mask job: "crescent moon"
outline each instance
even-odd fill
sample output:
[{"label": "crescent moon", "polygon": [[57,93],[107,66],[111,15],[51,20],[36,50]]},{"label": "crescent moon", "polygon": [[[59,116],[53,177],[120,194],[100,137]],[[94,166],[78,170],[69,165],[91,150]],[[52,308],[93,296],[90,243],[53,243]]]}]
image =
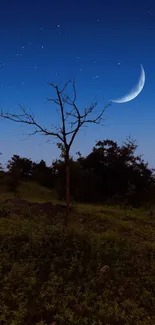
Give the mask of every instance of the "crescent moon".
[{"label": "crescent moon", "polygon": [[141,64],[141,74],[137,85],[132,89],[130,93],[121,98],[117,100],[112,100],[112,102],[117,103],[124,103],[132,100],[138,96],[141,92],[144,86],[145,82],[145,72],[143,67]]}]

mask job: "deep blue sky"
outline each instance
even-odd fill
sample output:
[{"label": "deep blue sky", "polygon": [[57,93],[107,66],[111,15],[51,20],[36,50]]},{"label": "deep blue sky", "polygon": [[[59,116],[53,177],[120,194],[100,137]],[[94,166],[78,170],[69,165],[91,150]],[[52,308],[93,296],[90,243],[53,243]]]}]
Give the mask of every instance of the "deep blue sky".
[{"label": "deep blue sky", "polygon": [[[144,67],[146,75],[146,82],[143,90],[137,98],[130,102],[122,104],[113,104],[106,112],[105,127],[91,126],[81,131],[76,140],[71,152],[73,156],[79,149],[83,155],[88,154],[94,145],[96,140],[102,140],[108,138],[121,142],[129,135],[137,139],[139,146],[139,152],[144,154],[145,159],[151,167],[155,165],[155,150],[154,146],[155,132],[155,6],[154,0],[150,1],[128,0],[111,0],[106,1],[100,0],[59,0],[55,1],[44,0],[40,1],[28,0],[1,0],[0,5],[0,108],[10,112],[18,112],[18,103],[33,110],[37,119],[45,125],[57,124],[59,119],[52,104],[46,102],[46,98],[53,95],[52,89],[48,84],[49,80],[57,83],[75,77],[77,90],[78,103],[81,109],[86,103],[90,103],[95,96],[98,100],[99,108],[108,103],[110,99],[122,97],[137,83],[140,73],[140,63]],[[53,159],[57,157],[59,152],[56,147],[54,138],[50,143],[45,143],[45,138],[36,136],[24,140],[28,131],[27,127],[0,119],[0,150],[3,154],[1,161],[6,162],[14,153],[37,160],[44,159],[49,165]]]}]

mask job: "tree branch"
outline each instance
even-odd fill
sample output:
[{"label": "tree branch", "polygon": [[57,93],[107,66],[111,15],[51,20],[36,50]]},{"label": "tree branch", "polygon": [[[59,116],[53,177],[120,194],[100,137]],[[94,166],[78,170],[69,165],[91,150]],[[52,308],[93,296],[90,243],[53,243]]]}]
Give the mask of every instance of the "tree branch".
[{"label": "tree branch", "polygon": [[37,133],[41,133],[47,136],[53,136],[59,138],[62,142],[63,140],[63,139],[61,135],[57,132],[50,131],[45,128],[36,122],[34,118],[33,114],[29,114],[22,106],[20,106],[21,110],[22,110],[23,114],[19,114],[3,113],[3,111],[1,111],[0,116],[1,117],[5,119],[7,119],[13,121],[17,123],[21,123],[29,125],[31,125],[37,128],[31,133],[28,135],[33,135]]},{"label": "tree branch", "polygon": [[[67,155],[68,154],[69,156],[69,152],[75,138],[80,128],[86,124],[92,123],[93,124],[104,125],[102,124],[104,111],[112,104],[110,103],[104,107],[96,117],[90,117],[97,105],[97,100],[87,107],[85,107],[83,113],[81,114],[79,109],[76,103],[77,96],[76,92],[75,81],[68,80],[61,89],[59,85],[55,85],[52,83],[48,83],[56,90],[56,98],[47,98],[47,100],[52,102],[57,105],[56,109],[59,110],[61,122],[61,126],[59,128],[54,125],[55,131],[50,130],[44,127],[37,122],[32,111],[29,112],[24,108],[20,105],[21,113],[19,114],[4,113],[1,110],[0,117],[13,121],[17,123],[21,123],[33,126],[35,130],[29,134],[29,136],[34,135],[40,133],[46,136],[53,136],[60,140],[64,147]],[[66,94],[66,87],[71,83],[72,85],[72,96]],[[71,108],[69,112],[65,112],[65,105],[67,105]],[[70,123],[70,128],[71,129],[67,130],[67,123]],[[71,121],[67,121],[70,117]]]},{"label": "tree branch", "polygon": [[66,131],[65,121],[64,112],[64,108],[61,97],[61,94],[58,87],[56,85],[56,91],[59,102],[61,114],[62,124],[62,131],[61,131],[63,138],[63,142],[65,146],[66,149],[67,147]]}]

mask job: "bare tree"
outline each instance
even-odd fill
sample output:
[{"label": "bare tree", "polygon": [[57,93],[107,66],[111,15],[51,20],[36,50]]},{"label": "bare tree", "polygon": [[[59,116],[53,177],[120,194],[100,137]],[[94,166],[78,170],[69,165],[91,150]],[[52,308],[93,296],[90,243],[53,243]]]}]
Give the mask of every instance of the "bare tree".
[{"label": "bare tree", "polygon": [[[52,83],[49,84],[55,90],[56,94],[56,98],[47,98],[48,101],[50,101],[56,105],[60,115],[61,126],[56,128],[56,125],[52,131],[52,129],[48,129],[36,121],[34,114],[30,110],[30,112],[21,106],[20,105],[21,114],[13,114],[6,112],[1,111],[0,116],[1,117],[18,123],[22,123],[33,126],[34,128],[33,132],[28,136],[40,133],[48,136],[52,136],[58,139],[58,146],[63,152],[64,159],[65,163],[66,173],[66,201],[67,213],[66,224],[68,221],[69,210],[70,204],[70,177],[69,166],[70,150],[74,140],[81,127],[87,124],[98,124],[102,125],[103,119],[103,115],[106,109],[110,104],[106,105],[99,111],[95,117],[92,116],[96,113],[94,111],[97,105],[96,101],[92,102],[88,107],[84,107],[82,114],[77,106],[76,101],[76,89],[74,80],[68,80],[61,89],[60,85],[56,85]],[[72,95],[70,95],[66,92],[69,84],[71,85],[72,89]],[[66,109],[66,105],[70,110]]]}]

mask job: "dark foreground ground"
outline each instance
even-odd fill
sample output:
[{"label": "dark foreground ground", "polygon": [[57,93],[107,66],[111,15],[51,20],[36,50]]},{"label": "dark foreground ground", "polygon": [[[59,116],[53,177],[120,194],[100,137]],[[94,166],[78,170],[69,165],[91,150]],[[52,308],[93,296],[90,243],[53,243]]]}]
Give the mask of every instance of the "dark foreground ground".
[{"label": "dark foreground ground", "polygon": [[6,200],[1,201],[0,214],[0,325],[11,325],[71,324],[110,325],[155,325],[155,220],[153,216],[149,217],[145,211],[136,210],[130,211],[104,207],[78,206],[72,210],[67,231],[63,230],[64,210],[62,206],[56,207],[51,204],[30,204],[22,199]]}]

